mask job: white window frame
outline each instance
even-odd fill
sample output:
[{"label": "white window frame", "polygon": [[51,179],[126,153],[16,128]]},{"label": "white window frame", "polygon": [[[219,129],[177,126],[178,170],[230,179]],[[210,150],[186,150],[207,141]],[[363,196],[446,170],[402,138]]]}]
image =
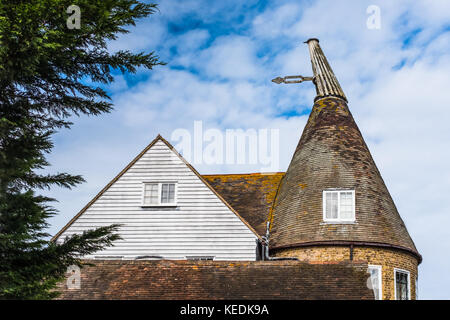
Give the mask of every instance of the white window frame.
[{"label": "white window frame", "polygon": [[416,275],[415,280],[415,300],[419,300],[418,282],[418,275]]},{"label": "white window frame", "polygon": [[[177,181],[146,181],[142,183],[142,189],[141,206],[144,207],[173,207],[177,206],[178,199],[177,197],[178,185]],[[157,184],[158,186],[158,203],[154,204],[151,204],[145,203],[145,186],[149,184]],[[173,184],[175,185],[174,192],[174,202],[172,203],[161,203],[162,191],[162,185],[165,184]]]},{"label": "white window frame", "polygon": [[[322,194],[323,202],[323,221],[326,222],[350,223],[354,223],[356,220],[356,211],[355,190],[353,189],[326,189],[328,190],[323,190],[323,196]],[[344,219],[340,218],[340,193],[343,192],[350,192],[352,193],[353,203],[353,217],[349,219]],[[336,219],[331,219],[326,217],[326,194],[328,193],[332,193],[337,191],[338,195],[338,218]]]},{"label": "white window frame", "polygon": [[410,276],[410,272],[406,270],[397,268],[394,268],[394,296],[396,301],[397,299],[397,292],[396,273],[399,272],[407,274],[407,284],[408,288],[407,293],[407,300],[411,300],[411,289]]},{"label": "white window frame", "polygon": [[[369,263],[368,268],[369,275],[370,273],[369,269],[371,268],[373,269],[377,269],[379,270],[378,285],[378,289],[379,299],[377,300],[383,300],[382,292],[383,294],[382,287],[382,266],[380,265],[370,265]],[[372,284],[372,279],[370,279],[370,280]],[[372,289],[373,291],[373,288]]]}]

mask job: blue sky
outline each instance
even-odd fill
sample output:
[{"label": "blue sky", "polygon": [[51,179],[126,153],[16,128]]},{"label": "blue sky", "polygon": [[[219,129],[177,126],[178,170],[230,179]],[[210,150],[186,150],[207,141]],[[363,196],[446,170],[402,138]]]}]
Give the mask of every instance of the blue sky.
[{"label": "blue sky", "polygon": [[[449,82],[450,58],[450,2],[445,0],[421,1],[336,1],[330,0],[308,1],[233,1],[167,0],[160,3],[158,12],[137,24],[129,34],[110,44],[109,50],[156,51],[167,64],[152,71],[141,70],[135,75],[117,75],[113,84],[107,87],[116,109],[105,116],[75,118],[73,129],[60,131],[54,138],[55,147],[49,159],[52,164],[50,170],[82,174],[87,182],[73,190],[52,189],[49,194],[60,201],[56,205],[61,214],[51,220],[50,234],[54,234],[159,133],[170,140],[172,132],[178,128],[192,129],[195,120],[202,120],[204,128],[216,128],[223,131],[230,128],[276,128],[280,130],[280,171],[286,170],[307,118],[315,93],[312,83],[297,85],[276,85],[270,81],[273,77],[300,74],[307,76],[312,74],[307,46],[303,42],[311,37],[317,37],[349,100],[349,106],[416,245],[425,259],[419,268],[419,294],[422,299],[449,299],[450,241],[450,202],[447,194],[450,189],[450,171],[448,167],[450,152]],[[250,165],[204,165],[194,165],[202,173],[249,172],[258,170]],[[366,22],[369,16],[365,11],[370,4],[380,7],[381,29],[367,29]]]}]

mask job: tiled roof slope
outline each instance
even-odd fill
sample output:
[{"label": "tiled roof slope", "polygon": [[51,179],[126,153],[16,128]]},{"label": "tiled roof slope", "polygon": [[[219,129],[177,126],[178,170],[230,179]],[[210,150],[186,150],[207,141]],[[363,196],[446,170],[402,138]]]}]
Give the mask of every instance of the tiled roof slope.
[{"label": "tiled roof slope", "polygon": [[280,172],[276,173],[262,173],[238,174],[202,175],[202,176],[256,231],[259,235],[263,236],[266,231],[266,222],[281,179],[285,173]]},{"label": "tiled roof slope", "polygon": [[373,292],[367,288],[367,280],[368,276],[366,264],[307,264],[295,261],[266,261],[244,262],[208,261],[179,261],[163,260],[155,261],[89,260],[94,266],[87,266],[81,269],[81,289],[67,289],[66,284],[61,282],[59,290],[63,293],[58,299],[168,299],[172,300],[231,299],[373,299]]},{"label": "tiled roof slope", "polygon": [[[367,146],[344,100],[330,97],[318,100],[314,105],[303,133],[281,185],[273,208],[270,244],[271,248],[290,247],[312,242],[339,241],[368,242],[399,246],[419,255],[376,166]],[[322,204],[322,191],[328,188],[344,188],[355,189],[356,199],[356,223],[341,225],[323,223]]]}]

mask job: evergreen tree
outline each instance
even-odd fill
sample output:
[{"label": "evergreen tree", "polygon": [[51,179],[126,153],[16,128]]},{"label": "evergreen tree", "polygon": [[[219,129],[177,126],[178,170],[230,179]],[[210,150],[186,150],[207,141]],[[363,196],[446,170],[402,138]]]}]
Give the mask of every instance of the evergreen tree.
[{"label": "evergreen tree", "polygon": [[[118,237],[116,233],[117,225],[95,229],[67,238],[61,245],[50,241],[47,233],[48,221],[57,212],[49,205],[53,199],[38,194],[38,190],[55,186],[71,188],[83,181],[81,176],[66,173],[42,174],[44,168],[49,165],[45,157],[53,147],[51,138],[55,131],[71,127],[70,117],[84,115],[99,115],[113,110],[108,93],[100,87],[113,82],[113,71],[134,73],[138,67],[151,69],[156,65],[162,64],[154,53],[133,53],[128,51],[108,52],[107,43],[128,32],[126,28],[134,25],[136,20],[151,15],[157,8],[155,4],[148,4],[133,0],[1,0],[0,5],[0,298],[27,299],[46,299],[56,297],[55,285],[62,280],[69,265],[80,265],[80,257],[111,245]],[[81,15],[77,26],[77,9],[70,5],[78,5]]]}]

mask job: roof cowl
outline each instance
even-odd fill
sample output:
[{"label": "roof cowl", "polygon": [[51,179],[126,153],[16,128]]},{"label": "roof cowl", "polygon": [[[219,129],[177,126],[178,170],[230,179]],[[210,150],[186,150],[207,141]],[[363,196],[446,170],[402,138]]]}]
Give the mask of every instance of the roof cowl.
[{"label": "roof cowl", "polygon": [[312,66],[314,77],[313,81],[316,87],[316,91],[317,95],[315,101],[322,98],[331,96],[341,98],[347,102],[347,99],[337,79],[324,54],[319,44],[319,40],[315,38],[311,38],[304,43],[307,43],[309,48]]}]

